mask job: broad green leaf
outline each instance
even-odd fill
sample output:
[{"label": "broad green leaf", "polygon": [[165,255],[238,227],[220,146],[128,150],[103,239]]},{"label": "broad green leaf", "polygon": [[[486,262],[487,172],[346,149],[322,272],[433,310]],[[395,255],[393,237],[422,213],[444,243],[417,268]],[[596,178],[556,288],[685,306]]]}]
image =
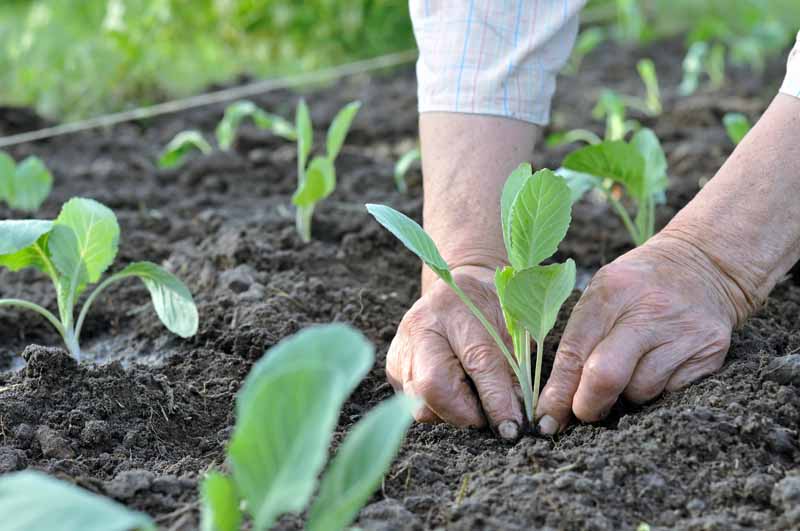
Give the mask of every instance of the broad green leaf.
[{"label": "broad green leaf", "polygon": [[573,203],[579,200],[584,194],[593,189],[602,185],[601,179],[596,176],[587,173],[579,172],[562,167],[556,170],[557,175],[561,176],[565,181],[571,192],[571,199]]},{"label": "broad green leaf", "polygon": [[76,297],[84,290],[89,281],[89,273],[85,262],[82,257],[78,238],[73,229],[65,225],[54,224],[53,228],[48,237],[48,252],[53,264],[60,274],[57,281],[57,287],[59,298],[59,307],[70,300],[68,311],[74,306]]},{"label": "broad green leaf", "polygon": [[318,496],[309,511],[307,527],[308,531],[320,531],[341,530],[350,524],[379,485],[396,454],[413,419],[412,413],[418,401],[406,396],[398,395],[380,404],[359,421],[343,441],[322,480]]},{"label": "broad green leaf", "polygon": [[517,272],[509,282],[507,287],[504,307],[514,319],[520,322],[531,334],[538,344],[542,344],[546,336],[555,324],[559,309],[569,296],[575,285],[576,270],[574,261],[570,259],[564,263],[545,266],[537,266]]},{"label": "broad green leaf", "polygon": [[313,128],[308,108],[304,100],[302,98],[297,106],[296,111],[295,126],[297,134],[298,154],[298,163],[299,167],[304,169],[313,145]]},{"label": "broad green leaf", "polygon": [[723,118],[723,122],[729,137],[734,144],[738,145],[751,128],[750,122],[744,114],[738,113],[726,113]]},{"label": "broad green leaf", "polygon": [[253,102],[245,100],[233,103],[226,108],[224,114],[223,118],[219,123],[215,132],[217,142],[221,149],[228,150],[232,145],[238,129],[243,119],[254,114],[259,109]]},{"label": "broad green leaf", "polygon": [[335,168],[330,158],[326,157],[314,157],[308,167],[305,178],[299,185],[292,198],[293,205],[310,207],[328,196],[335,190],[336,182]]},{"label": "broad green leaf", "polygon": [[53,178],[43,162],[38,157],[28,157],[17,166],[14,174],[11,195],[7,197],[9,205],[13,208],[26,211],[36,211],[49,195],[52,188]]},{"label": "broad green leaf", "polygon": [[0,476],[0,510],[3,531],[112,531],[155,530],[155,525],[147,515],[130,510],[108,498],[102,497],[68,483],[51,478],[40,472],[24,471]]},{"label": "broad green leaf", "polygon": [[631,144],[640,154],[644,161],[643,185],[641,191],[642,195],[638,196],[639,202],[645,198],[659,194],[665,190],[668,184],[667,175],[667,160],[658,138],[652,130],[648,128],[643,128],[636,133],[631,140]]},{"label": "broad green leaf", "polygon": [[267,113],[259,108],[253,115],[254,122],[258,128],[270,130],[274,134],[283,138],[293,141],[297,140],[297,133],[294,125],[282,117],[278,115]]},{"label": "broad green leaf", "polygon": [[44,272],[48,272],[48,268],[52,267],[46,252],[48,235],[52,229],[53,222],[42,220],[2,220],[0,224],[0,266],[6,267],[12,271],[18,271],[27,267],[32,267]]},{"label": "broad green leaf", "polygon": [[237,420],[229,451],[234,479],[254,519],[254,529],[268,529],[282,513],[302,511],[315,489],[318,476],[327,458],[328,447],[343,403],[372,365],[374,358],[373,348],[359,332],[345,325],[333,324],[306,329],[269,350],[248,375],[237,400]]},{"label": "broad green leaf", "polygon": [[129,265],[108,280],[114,281],[129,277],[137,277],[144,283],[148,290],[156,313],[166,328],[180,337],[186,338],[196,335],[199,321],[198,312],[191,293],[181,280],[159,266],[150,262],[136,262]]},{"label": "broad green leaf", "polygon": [[511,227],[510,218],[513,203],[523,186],[532,176],[532,166],[528,163],[522,163],[510,174],[505,183],[501,193],[501,221],[504,243],[509,256],[511,252]]},{"label": "broad green leaf", "polygon": [[524,183],[511,206],[510,219],[510,239],[509,260],[514,269],[518,271],[537,265],[556,251],[560,242],[565,236],[571,220],[571,192],[564,179],[546,168],[538,171]]},{"label": "broad green leaf", "polygon": [[571,170],[610,179],[623,185],[630,196],[637,198],[641,197],[644,183],[645,160],[634,146],[623,141],[607,141],[600,144],[587,146],[571,153],[563,160],[563,166]]},{"label": "broad green leaf", "polygon": [[240,500],[234,482],[228,477],[216,472],[211,472],[201,481],[200,490],[202,502],[202,517],[201,527],[202,531],[239,531],[243,517],[240,507]]},{"label": "broad green leaf", "polygon": [[513,337],[513,334],[516,328],[516,323],[511,315],[507,311],[505,308],[505,297],[508,284],[514,275],[514,269],[509,266],[496,269],[494,282],[499,302],[503,312],[505,323],[510,335]]},{"label": "broad green leaf", "polygon": [[8,201],[13,193],[13,184],[16,165],[13,159],[9,155],[4,152],[0,151],[0,200]]},{"label": "broad green leaf", "polygon": [[335,160],[339,153],[343,145],[353,120],[361,106],[361,101],[355,101],[348,104],[339,111],[333,120],[327,132],[327,155],[331,160]]},{"label": "broad green leaf", "polygon": [[448,265],[437,249],[436,245],[430,237],[418,223],[401,213],[385,205],[367,204],[366,209],[374,216],[376,220],[394,235],[411,251],[415,254],[442,279],[449,283],[452,279]]},{"label": "broad green leaf", "polygon": [[[53,260],[61,273],[66,276],[72,276],[78,268],[74,261],[77,257],[84,265],[89,283],[97,282],[116,257],[120,231],[116,216],[109,208],[94,200],[83,198],[73,198],[64,204],[59,215],[56,219],[54,225],[68,227],[74,232],[75,241],[70,241],[68,231],[53,231],[49,243]],[[70,245],[77,245],[76,249],[69,250]]]},{"label": "broad green leaf", "polygon": [[421,159],[421,152],[419,148],[414,148],[405,153],[396,163],[394,169],[394,178],[397,189],[399,192],[405,194],[407,191],[407,187],[405,179],[407,173],[413,163]]},{"label": "broad green leaf", "polygon": [[176,167],[182,164],[192,150],[198,150],[204,154],[208,154],[212,152],[212,147],[204,138],[200,132],[195,130],[189,130],[177,134],[167,145],[160,156],[158,164],[160,168],[165,169]]}]

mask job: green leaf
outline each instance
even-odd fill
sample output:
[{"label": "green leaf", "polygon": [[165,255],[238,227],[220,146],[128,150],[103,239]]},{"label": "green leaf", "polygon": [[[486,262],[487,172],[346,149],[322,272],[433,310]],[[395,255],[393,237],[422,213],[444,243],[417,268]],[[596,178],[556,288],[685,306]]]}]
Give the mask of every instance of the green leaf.
[{"label": "green leaf", "polygon": [[253,115],[254,122],[258,128],[269,130],[274,134],[288,140],[295,141],[297,138],[297,133],[294,125],[282,117],[278,115],[267,113],[259,108]]},{"label": "green leaf", "polygon": [[287,512],[299,512],[305,507],[317,484],[317,478],[326,460],[331,439],[343,403],[372,365],[374,358],[373,348],[361,333],[345,325],[334,324],[308,328],[270,349],[248,375],[237,400],[237,420],[229,451],[234,479],[253,516],[255,529],[268,529],[278,516]]},{"label": "green leaf", "polygon": [[16,168],[14,174],[11,193],[8,197],[9,206],[16,209],[27,211],[34,211],[38,209],[51,192],[53,180],[52,176],[44,164],[39,158],[31,156],[22,161]]},{"label": "green leaf", "polygon": [[507,311],[505,308],[505,303],[507,288],[508,284],[514,275],[514,269],[509,266],[496,269],[494,281],[497,294],[503,312],[505,323],[510,335],[513,337],[514,332],[517,327],[517,324],[511,315]]},{"label": "green leaf", "polygon": [[352,122],[361,106],[361,101],[355,101],[348,104],[339,111],[333,120],[327,132],[327,155],[331,160],[335,160],[339,153],[344,143]]},{"label": "green leaf", "polygon": [[532,166],[528,163],[522,163],[510,174],[505,183],[501,195],[501,221],[504,243],[509,256],[511,252],[511,217],[512,205],[523,186],[532,176]]},{"label": "green leaf", "polygon": [[322,480],[318,496],[309,511],[307,527],[308,531],[326,531],[343,529],[351,523],[363,506],[379,485],[396,454],[413,419],[412,415],[418,401],[406,396],[398,395],[380,404],[359,421],[343,441]]},{"label": "green leaf", "polygon": [[197,332],[199,320],[198,312],[191,293],[182,281],[156,264],[145,261],[132,263],[109,279],[114,281],[129,277],[137,277],[144,283],[148,290],[156,313],[167,329],[179,336],[185,338],[194,336]]},{"label": "green leaf", "polygon": [[0,151],[0,200],[8,201],[13,193],[13,184],[16,165],[13,159],[9,155],[4,152]]},{"label": "green leaf", "polygon": [[405,179],[407,173],[413,163],[421,159],[421,152],[419,148],[414,148],[405,153],[396,163],[394,169],[394,178],[397,189],[399,192],[405,194],[407,191],[407,187]]},{"label": "green leaf", "polygon": [[298,154],[298,167],[305,169],[307,160],[312,148],[313,142],[313,128],[308,108],[304,100],[302,98],[297,106],[296,110],[295,127],[297,132]]},{"label": "green leaf", "polygon": [[228,150],[232,145],[237,131],[243,119],[254,114],[259,109],[252,101],[238,101],[226,107],[223,118],[219,123],[215,131],[217,142],[222,150]]},{"label": "green leaf", "polygon": [[42,220],[2,220],[0,224],[0,266],[6,267],[12,271],[18,271],[27,267],[32,267],[45,272],[50,265],[46,252],[48,235],[52,229],[53,222]]},{"label": "green leaf", "polygon": [[311,162],[306,172],[305,179],[299,185],[292,198],[293,205],[310,207],[328,196],[335,190],[336,184],[336,178],[335,169],[332,160],[327,157],[314,157]]},{"label": "green leaf", "polygon": [[167,145],[160,156],[158,164],[160,168],[165,169],[176,167],[183,164],[191,151],[198,150],[204,154],[208,154],[212,152],[212,147],[204,138],[200,132],[195,130],[179,132]]},{"label": "green leaf", "polygon": [[436,245],[430,237],[418,223],[401,213],[385,205],[367,204],[366,209],[374,216],[376,220],[394,235],[411,251],[415,254],[442,279],[449,283],[452,279],[448,265],[437,249]]},{"label": "green leaf", "polygon": [[562,167],[555,172],[564,179],[571,192],[571,199],[573,203],[579,200],[584,194],[593,189],[602,185],[601,179],[596,176],[587,173],[579,172]]},{"label": "green leaf", "polygon": [[[54,227],[49,243],[53,260],[60,272],[64,275],[71,278],[80,267],[75,262],[76,258],[84,264],[88,283],[96,283],[108,267],[112,264],[117,253],[120,230],[115,214],[109,208],[94,200],[83,198],[73,198],[64,204],[59,215],[55,220]],[[68,231],[54,230],[58,226],[68,227],[74,233],[75,239],[71,239]]]},{"label": "green leaf", "polygon": [[738,113],[726,113],[723,118],[723,122],[727,133],[732,142],[736,145],[738,145],[752,127],[749,120],[744,114]]},{"label": "green leaf", "polygon": [[574,288],[576,272],[575,263],[570,258],[565,263],[534,267],[517,272],[507,285],[505,302],[504,307],[514,319],[523,324],[538,344],[542,344],[546,336],[555,324],[559,309],[569,296]]},{"label": "green leaf", "polygon": [[644,199],[664,192],[668,184],[667,171],[667,159],[658,138],[652,130],[648,128],[643,128],[636,133],[631,140],[631,144],[640,154],[644,161],[643,184],[640,197],[638,196],[639,202]]},{"label": "green leaf", "polygon": [[564,179],[546,168],[538,171],[524,183],[511,206],[510,219],[510,237],[509,260],[514,269],[519,271],[536,265],[553,254],[566,234],[571,220],[571,192]]},{"label": "green leaf", "polygon": [[567,169],[611,179],[623,185],[630,196],[637,198],[642,197],[644,181],[645,160],[635,147],[623,141],[607,141],[600,144],[583,147],[569,154],[563,161],[563,166]]},{"label": "green leaf", "polygon": [[200,490],[202,502],[202,522],[201,527],[202,531],[239,531],[243,517],[240,507],[240,500],[234,482],[228,477],[216,472],[211,472],[201,481]]},{"label": "green leaf", "polygon": [[7,531],[110,531],[155,530],[155,525],[147,515],[129,510],[125,506],[65,482],[59,481],[39,472],[25,471],[0,476],[0,514],[2,514],[2,530]]}]

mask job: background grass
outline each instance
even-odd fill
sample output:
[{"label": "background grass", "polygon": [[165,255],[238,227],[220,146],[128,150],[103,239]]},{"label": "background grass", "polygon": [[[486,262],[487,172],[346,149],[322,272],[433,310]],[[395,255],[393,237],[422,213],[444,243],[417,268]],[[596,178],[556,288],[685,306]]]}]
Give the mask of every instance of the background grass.
[{"label": "background grass", "polygon": [[[33,106],[42,114],[59,120],[91,116],[197,92],[211,83],[229,82],[242,74],[263,77],[308,70],[414,47],[406,0],[3,0],[0,4],[0,103]],[[702,40],[724,43],[730,62],[759,68],[767,56],[784,50],[800,26],[800,8],[794,0],[591,0],[584,13],[584,23],[607,26],[609,35],[633,46],[675,34],[686,33],[688,42]]]}]

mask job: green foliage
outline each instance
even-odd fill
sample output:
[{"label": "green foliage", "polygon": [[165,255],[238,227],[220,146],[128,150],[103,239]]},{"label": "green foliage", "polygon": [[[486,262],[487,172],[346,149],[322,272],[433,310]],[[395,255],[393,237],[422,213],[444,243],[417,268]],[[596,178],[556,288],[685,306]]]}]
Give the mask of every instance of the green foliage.
[{"label": "green foliage", "polygon": [[201,132],[194,130],[187,130],[179,133],[169,142],[162,152],[159,159],[158,164],[160,168],[165,169],[173,168],[182,165],[187,159],[191,152],[197,150],[206,155],[212,152],[212,146],[206,141]]},{"label": "green foliage", "polygon": [[44,164],[38,157],[30,156],[17,165],[12,158],[0,150],[0,201],[5,201],[11,208],[31,212],[37,210],[49,195],[52,188],[53,178]]},{"label": "green foliage", "polygon": [[395,185],[398,191],[403,194],[406,194],[408,189],[405,177],[412,165],[416,162],[421,160],[421,151],[419,147],[415,147],[400,157],[396,163],[394,169],[394,177]]},{"label": "green foliage", "polygon": [[723,118],[723,122],[728,136],[734,144],[738,145],[752,127],[748,118],[744,115],[740,113],[726,113]]},{"label": "green foliage", "polygon": [[[649,129],[643,128],[634,135],[629,143],[622,141],[608,141],[579,149],[569,154],[563,161],[563,168],[560,172],[572,190],[572,199],[577,200],[587,191],[594,188],[602,192],[625,225],[635,245],[641,245],[653,235],[655,230],[655,204],[661,200],[668,184],[666,157],[656,135]],[[632,220],[629,214],[616,196],[615,184],[621,185],[637,208],[636,218]]]},{"label": "green foliage", "polygon": [[316,156],[307,164],[313,145],[313,126],[308,108],[303,99],[297,105],[295,124],[297,134],[298,174],[298,187],[291,200],[296,207],[296,228],[303,242],[308,243],[311,239],[311,222],[316,204],[330,195],[336,188],[335,160],[341,150],[352,123],[362,104],[357,101],[349,103],[339,111],[332,121],[327,132],[326,145],[326,154]]},{"label": "green foliage", "polygon": [[81,356],[79,338],[84,319],[95,298],[109,285],[125,278],[134,277],[141,279],[149,291],[157,315],[167,328],[181,337],[191,337],[196,333],[198,325],[198,313],[190,293],[180,280],[158,266],[148,262],[133,263],[100,283],[86,300],[76,321],[74,311],[78,298],[89,285],[97,283],[116,257],[120,232],[116,217],[110,209],[92,199],[74,198],[64,204],[58,217],[53,222],[40,220],[0,220],[0,266],[15,271],[30,267],[46,274],[52,281],[56,290],[59,317],[37,304],[17,299],[0,299],[0,306],[14,306],[37,312],[51,323],[62,337],[68,350],[78,361]]},{"label": "green foliage", "polygon": [[256,126],[260,129],[269,130],[274,134],[294,142],[297,137],[294,126],[282,117],[277,115],[268,113],[256,106],[253,102],[244,100],[231,104],[226,108],[223,119],[219,123],[216,129],[217,143],[222,150],[228,150],[233,144],[238,129],[245,118],[251,118]]},{"label": "green foliage", "polygon": [[607,39],[607,29],[597,26],[592,26],[581,31],[577,38],[569,60],[563,72],[568,75],[576,75],[585,57],[593,51],[603,42]]},{"label": "green foliage", "polygon": [[232,479],[217,472],[209,472],[200,483],[200,493],[202,504],[202,514],[201,519],[202,531],[240,531],[243,515],[239,506],[240,501],[236,486]]},{"label": "green foliage", "polygon": [[97,495],[76,486],[53,479],[42,473],[33,471],[23,471],[0,476],[0,512],[3,516],[3,531],[29,531],[38,530],[61,531],[129,531],[133,529],[147,531],[156,529],[154,522],[144,514],[132,511],[108,498]]},{"label": "green foliage", "polygon": [[[564,179],[546,168],[533,174],[530,164],[522,164],[510,175],[501,194],[501,217],[503,236],[511,266],[497,270],[495,277],[495,286],[508,330],[513,342],[512,354],[496,329],[456,283],[446,262],[427,233],[414,221],[389,207],[380,205],[367,205],[368,211],[439,276],[453,290],[485,328],[505,357],[520,383],[527,418],[532,423],[538,397],[544,339],[554,325],[558,311],[575,285],[575,264],[570,260],[563,264],[542,266],[541,262],[551,256],[566,233],[571,219],[571,192]],[[536,367],[531,381],[531,335],[537,343]]]}]

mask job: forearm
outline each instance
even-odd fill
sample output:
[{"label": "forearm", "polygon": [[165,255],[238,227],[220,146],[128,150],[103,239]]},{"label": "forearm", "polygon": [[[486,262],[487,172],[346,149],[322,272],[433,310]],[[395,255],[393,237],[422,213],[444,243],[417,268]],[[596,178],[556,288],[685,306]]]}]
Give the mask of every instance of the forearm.
[{"label": "forearm", "polygon": [[800,99],[780,93],[773,101],[763,116],[715,176],[661,233],[661,237],[674,237],[699,250],[724,275],[725,290],[735,306],[736,321],[740,323],[765,300],[772,288],[800,257],[800,149]]},{"label": "forearm", "polygon": [[[420,120],[421,147],[423,156],[424,198],[423,216],[425,229],[432,237],[451,267],[471,265],[494,267],[504,264],[506,255],[502,238],[500,214],[500,195],[508,175],[521,163],[529,160],[538,131],[534,124],[507,118],[467,114],[432,112],[422,114]],[[435,274],[427,268],[423,268],[422,283],[423,294],[435,279]]]}]

